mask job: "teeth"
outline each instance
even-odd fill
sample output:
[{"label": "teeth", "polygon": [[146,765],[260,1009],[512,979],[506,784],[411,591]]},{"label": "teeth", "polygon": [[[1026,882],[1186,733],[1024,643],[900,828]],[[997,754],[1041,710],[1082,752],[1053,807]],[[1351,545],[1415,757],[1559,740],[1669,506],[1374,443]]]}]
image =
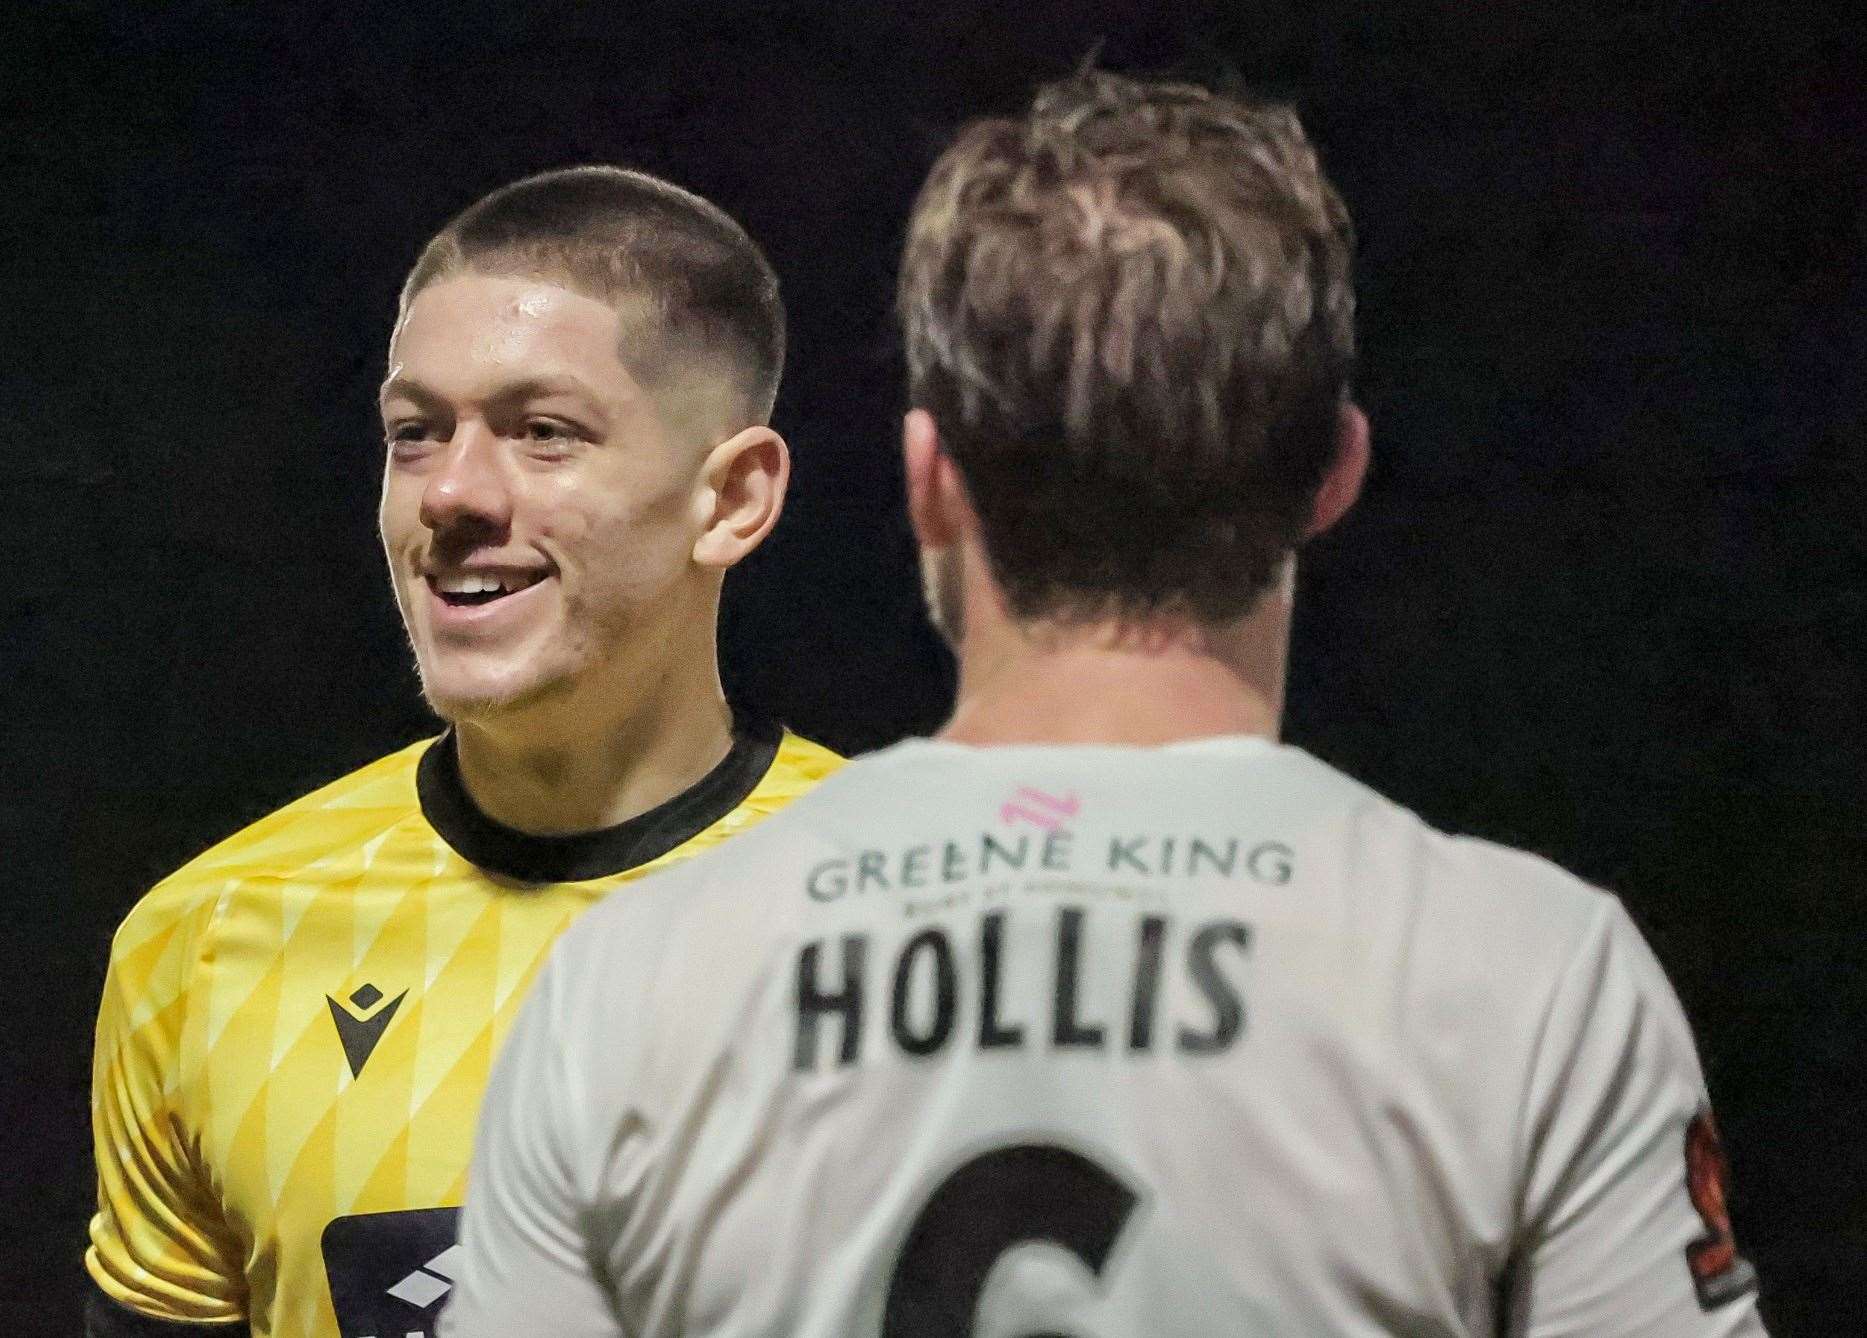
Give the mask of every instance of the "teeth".
[{"label": "teeth", "polygon": [[447,594],[477,594],[488,593],[503,589],[502,582],[488,575],[470,574],[445,575],[437,577],[435,583],[438,589]]},{"label": "teeth", "polygon": [[434,579],[435,587],[444,594],[473,595],[498,592],[509,593],[535,583],[536,577],[524,575],[498,577],[486,574],[470,573],[437,575]]}]

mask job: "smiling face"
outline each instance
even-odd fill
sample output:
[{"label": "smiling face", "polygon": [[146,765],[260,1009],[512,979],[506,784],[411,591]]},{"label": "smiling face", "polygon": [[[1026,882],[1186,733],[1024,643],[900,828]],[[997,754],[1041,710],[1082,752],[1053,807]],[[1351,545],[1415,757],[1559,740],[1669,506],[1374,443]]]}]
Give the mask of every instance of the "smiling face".
[{"label": "smiling face", "polygon": [[425,287],[411,301],[392,341],[381,402],[388,454],[380,511],[381,535],[427,701],[448,721],[522,705],[594,683],[626,661],[625,645],[655,644],[670,619],[693,616],[693,595],[711,576],[692,560],[706,518],[700,480],[706,449],[674,436],[657,405],[621,362],[622,321],[610,305],[545,280],[467,272]]}]

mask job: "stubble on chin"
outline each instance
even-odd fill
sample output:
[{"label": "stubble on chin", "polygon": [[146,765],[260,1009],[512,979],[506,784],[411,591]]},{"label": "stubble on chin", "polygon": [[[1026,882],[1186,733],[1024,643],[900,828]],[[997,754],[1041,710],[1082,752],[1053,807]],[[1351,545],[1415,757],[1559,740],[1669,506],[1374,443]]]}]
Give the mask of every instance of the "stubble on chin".
[{"label": "stubble on chin", "polygon": [[505,715],[551,695],[553,684],[532,674],[515,674],[511,681],[450,681],[455,675],[431,669],[417,654],[416,667],[422,696],[429,709],[444,722],[451,725],[482,721]]},{"label": "stubble on chin", "polygon": [[471,651],[465,664],[434,663],[414,655],[422,694],[430,710],[449,725],[498,720],[517,721],[520,716],[545,708],[534,723],[539,723],[569,706],[572,711],[592,709],[598,699],[591,694],[602,689],[600,666],[587,637],[569,636],[523,647],[505,661],[479,662]]},{"label": "stubble on chin", "polygon": [[447,725],[456,726],[490,717],[499,710],[500,700],[489,696],[475,696],[440,693],[424,684],[422,690],[423,699],[431,712]]},{"label": "stubble on chin", "polygon": [[484,718],[500,709],[501,698],[493,694],[446,690],[434,682],[432,677],[417,664],[422,698],[431,712],[450,727]]}]

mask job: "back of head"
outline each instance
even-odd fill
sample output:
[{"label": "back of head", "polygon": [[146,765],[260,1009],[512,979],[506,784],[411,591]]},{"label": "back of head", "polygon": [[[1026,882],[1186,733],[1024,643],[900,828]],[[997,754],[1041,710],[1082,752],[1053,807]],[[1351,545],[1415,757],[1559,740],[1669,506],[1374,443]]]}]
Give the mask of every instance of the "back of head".
[{"label": "back of head", "polygon": [[645,173],[611,167],[589,166],[545,172],[496,190],[458,215],[424,249],[401,291],[403,312],[424,288],[461,273],[539,277],[615,306],[624,321],[623,362],[637,379],[652,387],[699,366],[728,380],[740,400],[740,426],[769,420],[784,359],[785,323],[775,273],[755,243],[727,214],[698,196]]},{"label": "back of head", "polygon": [[899,287],[913,405],[930,411],[970,493],[994,575],[1019,619],[1076,620],[1180,615],[1215,624],[1246,615],[1305,531],[1316,490],[1333,455],[1354,354],[1350,222],[1293,113],[1179,84],[1145,83],[1094,71],[1043,89],[1026,117],[971,123],[937,163],[914,209]]}]

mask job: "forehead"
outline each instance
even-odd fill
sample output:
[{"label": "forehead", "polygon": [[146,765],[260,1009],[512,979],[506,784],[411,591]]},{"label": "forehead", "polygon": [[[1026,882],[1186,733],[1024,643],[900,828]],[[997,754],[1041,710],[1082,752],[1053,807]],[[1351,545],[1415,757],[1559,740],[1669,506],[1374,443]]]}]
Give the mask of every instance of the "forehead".
[{"label": "forehead", "polygon": [[465,273],[434,282],[414,297],[390,338],[388,377],[413,379],[438,390],[468,394],[503,381],[559,375],[575,376],[600,389],[632,394],[635,385],[620,360],[621,318],[608,304],[545,279]]}]

